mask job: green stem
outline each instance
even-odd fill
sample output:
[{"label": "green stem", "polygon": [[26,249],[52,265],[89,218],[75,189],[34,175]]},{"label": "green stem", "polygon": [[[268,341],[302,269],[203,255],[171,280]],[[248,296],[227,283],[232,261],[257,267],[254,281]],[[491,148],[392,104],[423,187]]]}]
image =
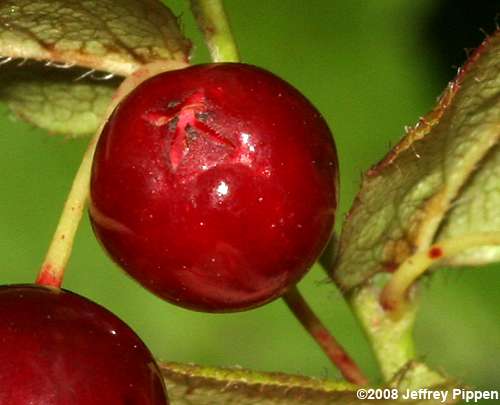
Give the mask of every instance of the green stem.
[{"label": "green stem", "polygon": [[349,298],[349,302],[353,311],[359,320],[370,342],[385,381],[389,381],[408,363],[415,358],[415,353],[413,339],[413,330],[416,314],[416,300],[405,308],[404,314],[396,320],[388,314],[379,302],[380,294],[384,279],[371,282],[354,291]]},{"label": "green stem", "polygon": [[60,219],[38,276],[36,282],[38,284],[56,287],[61,287],[65,269],[70,257],[74,240],[84,209],[87,196],[93,155],[98,138],[97,134],[91,140],[84,154],[82,161],[75,177],[70,191],[63,209]]},{"label": "green stem", "polygon": [[[431,369],[427,365],[416,360],[416,354],[414,344],[413,330],[418,306],[418,299],[405,288],[405,305],[398,307],[397,317],[394,312],[388,311],[383,302],[383,292],[392,276],[386,273],[379,273],[361,285],[349,292],[344,292],[344,296],[350,305],[351,309],[362,327],[377,360],[385,383],[394,384],[398,387],[405,387],[411,389],[436,386],[445,383],[446,379],[439,373]],[[332,273],[326,269],[331,267],[332,260],[328,260],[325,270],[328,276],[333,280]],[[438,251],[432,251],[433,256]]]},{"label": "green stem", "polygon": [[318,344],[332,362],[349,382],[360,385],[366,385],[368,381],[354,361],[351,358],[314,313],[302,296],[296,287],[292,287],[283,297],[284,301],[305,329]]},{"label": "green stem", "polygon": [[413,331],[416,316],[418,300],[414,296],[408,297],[408,301],[399,318],[396,319],[380,305],[380,295],[383,287],[387,281],[388,274],[380,274],[375,276],[369,281],[352,292],[349,298],[350,305],[360,321],[380,367],[385,383],[393,384],[401,388],[418,389],[424,387],[432,387],[446,383],[446,378],[438,372],[434,371],[425,364],[416,360],[416,355],[414,346]]},{"label": "green stem", "polygon": [[200,29],[203,34],[213,62],[239,62],[239,54],[231,30],[224,8],[222,0],[191,0],[191,8]]}]

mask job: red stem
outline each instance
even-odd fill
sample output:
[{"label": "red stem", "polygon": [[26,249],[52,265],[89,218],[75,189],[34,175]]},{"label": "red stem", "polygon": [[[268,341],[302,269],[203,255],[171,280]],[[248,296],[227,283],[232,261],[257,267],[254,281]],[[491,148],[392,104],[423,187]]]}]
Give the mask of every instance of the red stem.
[{"label": "red stem", "polygon": [[365,385],[369,382],[356,364],[314,313],[295,286],[283,296],[285,302],[295,316],[312,337],[319,345],[331,361],[336,366],[347,381],[359,385]]}]

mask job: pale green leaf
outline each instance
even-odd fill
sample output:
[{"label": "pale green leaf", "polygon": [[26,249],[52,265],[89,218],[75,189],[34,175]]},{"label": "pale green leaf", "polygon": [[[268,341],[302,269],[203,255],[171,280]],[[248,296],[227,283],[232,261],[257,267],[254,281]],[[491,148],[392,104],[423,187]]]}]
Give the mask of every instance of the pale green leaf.
[{"label": "pale green leaf", "polygon": [[0,2],[0,55],[6,57],[31,59],[77,65],[125,76],[132,73],[144,64],[160,60],[187,60],[189,52],[190,44],[180,32],[176,19],[169,9],[157,0],[9,0]]},{"label": "pale green leaf", "polygon": [[0,101],[6,102],[12,111],[20,118],[34,125],[48,130],[52,133],[59,133],[73,137],[92,134],[102,121],[113,94],[120,80],[116,79],[102,80],[97,80],[89,76],[81,78],[87,72],[80,69],[72,69],[61,71],[49,68],[45,68],[39,64],[30,63],[30,67],[21,69],[9,66],[0,71]]},{"label": "pale green leaf", "polygon": [[[376,273],[395,271],[403,261],[417,254],[422,254],[441,237],[447,237],[450,246],[454,240],[462,239],[486,230],[500,235],[500,223],[496,214],[500,205],[498,189],[500,182],[496,149],[500,138],[500,32],[497,32],[482,45],[443,94],[436,108],[418,123],[381,163],[372,168],[364,178],[361,189],[343,227],[338,258],[334,271],[334,277],[342,288],[349,290],[365,282]],[[474,263],[485,263],[498,259],[498,247],[485,246],[474,250]],[[474,211],[477,206],[492,208],[489,213]],[[484,224],[489,218],[496,218]]]},{"label": "pale green leaf", "polygon": [[[162,363],[160,367],[164,376],[171,405],[319,405],[352,405],[377,404],[381,401],[360,400],[356,398],[356,387],[346,383],[339,383],[323,380],[277,373],[265,373],[246,370],[238,368],[218,368],[204,367],[174,363]],[[419,401],[409,402],[394,400],[383,403],[396,405],[401,404],[438,404],[438,401]]]},{"label": "pale green leaf", "polygon": [[[485,158],[480,170],[474,174],[464,188],[459,198],[455,201],[447,216],[444,224],[437,237],[437,241],[446,240],[466,234],[485,232],[499,232],[500,228],[500,145],[496,145]],[[500,246],[491,245],[470,249],[459,255],[448,258],[444,264],[456,266],[485,264],[500,261]]]},{"label": "pale green leaf", "polygon": [[[0,97],[18,117],[51,132],[75,136],[94,133],[103,117],[114,90],[124,76],[128,76],[146,64],[162,61],[188,61],[190,42],[182,35],[175,16],[158,0],[88,0],[84,1],[62,0],[13,0],[0,2]],[[103,80],[113,76],[114,80]]]}]

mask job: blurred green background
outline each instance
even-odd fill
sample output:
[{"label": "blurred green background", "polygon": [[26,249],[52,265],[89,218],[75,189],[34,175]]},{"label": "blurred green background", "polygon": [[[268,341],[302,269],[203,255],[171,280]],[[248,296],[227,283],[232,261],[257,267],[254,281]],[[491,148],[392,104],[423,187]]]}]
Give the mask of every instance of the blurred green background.
[{"label": "blurred green background", "polygon": [[[328,0],[229,0],[226,5],[243,60],[269,69],[298,87],[323,113],[335,134],[341,164],[341,208],[337,218],[338,228],[359,186],[361,173],[383,156],[402,135],[404,126],[413,124],[433,106],[437,97],[465,57],[463,48],[477,45],[483,36],[479,27],[491,30],[495,16],[495,1],[472,2],[425,0]],[[106,306],[132,326],[160,359],[224,366],[238,365],[259,370],[280,371],[332,378],[339,376],[318,348],[279,300],[262,308],[243,313],[220,315],[197,313],[175,307],[151,295],[119,271],[98,246],[85,217],[78,235],[64,286]],[[2,107],[0,122],[0,265],[2,283],[33,282],[87,141],[48,136],[44,132],[12,119]],[[425,283],[416,333],[418,347],[422,357],[438,368],[473,385],[491,389],[500,389],[500,265],[480,269],[443,270]],[[319,315],[367,372],[378,382],[379,376],[371,351],[354,319],[336,289],[319,269],[313,269],[299,286]],[[194,62],[208,62],[208,55],[185,1],[166,1],[182,21],[183,29],[195,44]]]}]

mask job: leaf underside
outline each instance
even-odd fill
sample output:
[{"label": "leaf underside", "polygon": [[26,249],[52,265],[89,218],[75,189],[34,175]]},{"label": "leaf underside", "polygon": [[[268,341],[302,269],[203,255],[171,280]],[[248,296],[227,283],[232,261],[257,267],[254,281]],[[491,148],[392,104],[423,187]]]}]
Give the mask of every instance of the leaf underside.
[{"label": "leaf underside", "polygon": [[[453,240],[484,232],[500,233],[500,70],[500,31],[497,31],[480,46],[443,93],[436,108],[419,122],[385,158],[365,175],[361,189],[345,222],[341,236],[339,254],[333,273],[336,281],[344,290],[349,290],[364,283],[377,273],[395,271],[402,262],[413,254],[426,251],[432,244],[444,239]],[[469,249],[447,261],[448,265],[476,265],[500,260],[500,247],[492,245]]]},{"label": "leaf underside", "polygon": [[74,137],[92,134],[101,123],[113,95],[121,79],[105,75],[98,79],[97,73],[87,76],[88,70],[75,68],[58,71],[54,69],[35,62],[26,62],[25,66],[21,69],[14,65],[4,66],[0,72],[0,101],[7,103],[14,114],[18,117],[38,127],[43,128],[53,133],[60,133]]},{"label": "leaf underside", "polygon": [[[329,381],[299,376],[295,376],[278,373],[264,373],[235,368],[214,368],[174,363],[161,363],[160,367],[166,383],[170,401],[172,405],[211,405],[215,404],[226,405],[333,405],[337,404],[348,405],[377,404],[381,400],[367,400],[361,401],[356,398],[356,386],[341,382],[337,383]],[[407,401],[389,400],[383,402],[389,404],[437,404],[439,401]]]},{"label": "leaf underside", "polygon": [[128,76],[145,64],[161,61],[188,61],[191,44],[182,34],[175,17],[170,10],[157,0],[89,0],[85,1],[69,0],[13,0],[0,2],[0,100],[6,103],[17,116],[50,132],[74,136],[93,134],[101,122],[112,95],[122,77]]},{"label": "leaf underside", "polygon": [[[437,241],[454,238],[458,235],[481,232],[500,232],[500,145],[496,144],[483,159],[481,170],[474,173],[464,188],[460,196],[453,204],[442,227],[437,236]],[[446,264],[459,266],[468,265],[486,264],[500,261],[500,246],[486,246],[468,250],[461,254],[447,259]]]}]

